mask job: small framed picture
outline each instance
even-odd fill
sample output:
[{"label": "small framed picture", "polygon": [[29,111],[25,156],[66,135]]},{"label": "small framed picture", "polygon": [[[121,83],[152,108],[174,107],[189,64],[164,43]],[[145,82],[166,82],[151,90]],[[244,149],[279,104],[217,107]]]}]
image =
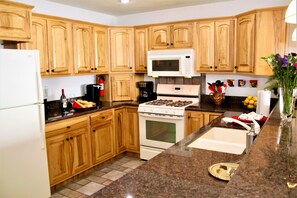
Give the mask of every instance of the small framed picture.
[{"label": "small framed picture", "polygon": [[253,88],[257,88],[258,86],[258,80],[250,80],[250,82],[249,86]]},{"label": "small framed picture", "polygon": [[238,87],[245,87],[246,85],[246,80],[240,79],[238,81]]},{"label": "small framed picture", "polygon": [[228,87],[235,87],[235,80],[233,79],[227,79],[227,83]]}]

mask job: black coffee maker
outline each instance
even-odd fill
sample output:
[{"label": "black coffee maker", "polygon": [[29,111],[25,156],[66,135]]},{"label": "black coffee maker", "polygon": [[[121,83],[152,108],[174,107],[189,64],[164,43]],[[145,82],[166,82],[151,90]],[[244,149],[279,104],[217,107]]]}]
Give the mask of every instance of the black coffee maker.
[{"label": "black coffee maker", "polygon": [[91,101],[95,103],[96,103],[97,106],[99,106],[100,98],[100,88],[101,88],[99,84],[88,84],[86,87],[86,92],[87,90],[86,96],[86,100]]},{"label": "black coffee maker", "polygon": [[153,92],[154,87],[154,83],[151,81],[140,81],[137,84],[138,89],[139,87],[139,94],[138,101],[143,102],[154,100],[156,99],[156,93]]}]

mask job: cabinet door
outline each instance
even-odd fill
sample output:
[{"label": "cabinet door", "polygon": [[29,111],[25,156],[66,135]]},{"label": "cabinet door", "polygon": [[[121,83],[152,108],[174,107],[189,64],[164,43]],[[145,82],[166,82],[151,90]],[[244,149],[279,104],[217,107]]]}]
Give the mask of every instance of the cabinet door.
[{"label": "cabinet door", "polygon": [[125,127],[126,125],[124,115],[125,117],[125,110],[126,109],[123,108],[115,110],[115,148],[116,154],[118,154],[124,152],[126,149],[126,144],[125,131]]},{"label": "cabinet door", "polygon": [[90,146],[90,140],[88,131],[88,127],[84,127],[73,131],[68,135],[67,139],[69,139],[70,145],[69,143],[70,157],[72,167],[71,169],[72,171],[72,174],[76,174],[83,171],[90,167],[91,163],[90,158],[90,149],[89,144]]},{"label": "cabinet door", "polygon": [[89,25],[81,24],[74,24],[73,27],[73,40],[74,60],[74,72],[77,73],[89,73],[93,67],[92,64],[92,57],[91,36],[91,29]]},{"label": "cabinet door", "polygon": [[193,44],[193,23],[189,23],[185,24],[177,24],[173,25],[172,30],[171,46],[173,45],[174,48],[191,48]]},{"label": "cabinet door", "polygon": [[109,67],[108,60],[108,35],[107,28],[105,27],[94,26],[93,29],[92,34],[93,32],[93,52],[94,56],[93,58],[94,64],[93,62],[94,68],[92,71],[92,72],[101,73],[108,73],[109,69],[107,68]]},{"label": "cabinet door", "polygon": [[197,70],[200,71],[213,71],[214,69],[214,22],[212,21],[204,21],[206,22],[201,22],[197,23],[197,50],[196,54],[197,58]]},{"label": "cabinet door", "polygon": [[29,41],[31,37],[31,10],[33,7],[28,5],[6,1],[1,1],[0,4],[0,40],[22,41]]},{"label": "cabinet door", "polygon": [[111,71],[116,72],[129,71],[133,71],[134,61],[134,44],[133,39],[134,37],[132,28],[115,28],[110,30],[110,44],[111,54],[110,53],[111,60]]},{"label": "cabinet door", "polygon": [[214,59],[215,57],[214,63],[215,67],[213,68],[217,71],[233,71],[234,67],[233,59],[234,53],[233,55],[234,44],[233,39],[234,41],[233,31],[234,33],[234,24],[233,20],[228,20],[224,21],[216,21],[215,24],[215,38]]},{"label": "cabinet door", "polygon": [[70,165],[69,156],[68,141],[66,140],[67,136],[63,134],[59,135],[47,138],[46,143],[47,141],[47,146],[48,166],[49,170],[50,182],[51,186],[52,186],[66,179],[71,176],[71,172]]},{"label": "cabinet door", "polygon": [[205,112],[205,119],[204,124],[206,125],[207,124],[218,117],[222,115],[222,113],[207,112],[206,114]]},{"label": "cabinet door", "polygon": [[93,159],[93,163],[94,165],[100,163],[109,159],[113,157],[114,155],[114,134],[113,130],[112,123],[110,120],[109,122],[105,122],[101,123],[99,122],[92,125],[91,129],[92,151]]},{"label": "cabinet door", "polygon": [[125,114],[126,121],[125,123],[126,127],[125,132],[126,130],[126,142],[127,150],[133,152],[139,153],[140,148],[139,139],[139,128],[138,109],[137,107],[126,107],[126,116]]},{"label": "cabinet door", "polygon": [[254,56],[255,28],[255,14],[249,14],[251,15],[242,16],[238,18],[237,23],[237,43],[236,54],[237,52],[236,61],[236,68],[237,72],[245,72],[249,73],[253,72],[254,68]]},{"label": "cabinet door", "polygon": [[51,75],[64,75],[71,74],[72,72],[73,64],[73,60],[72,37],[71,24],[70,22],[62,21],[48,20],[48,38],[49,58],[49,62],[51,70]]},{"label": "cabinet door", "polygon": [[146,28],[143,28],[139,29],[135,29],[135,72],[142,73],[146,73],[147,71],[147,60],[148,42],[148,29]]},{"label": "cabinet door", "polygon": [[112,95],[112,101],[116,101],[133,100],[135,97],[135,89],[134,78],[132,74],[122,74],[120,75],[115,75],[111,77]]},{"label": "cabinet door", "polygon": [[165,49],[171,47],[170,38],[170,26],[166,25],[162,26],[154,26],[150,27],[150,37],[151,49]]},{"label": "cabinet door", "polygon": [[204,126],[204,114],[203,112],[187,111],[186,113],[187,117],[186,122],[186,132],[185,136],[186,136],[198,130],[202,127]]}]

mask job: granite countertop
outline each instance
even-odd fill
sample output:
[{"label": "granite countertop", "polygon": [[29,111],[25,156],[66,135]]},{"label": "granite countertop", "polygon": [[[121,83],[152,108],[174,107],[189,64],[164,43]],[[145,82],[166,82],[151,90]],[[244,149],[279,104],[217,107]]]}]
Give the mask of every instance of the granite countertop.
[{"label": "granite countertop", "polygon": [[[291,128],[280,127],[280,120],[278,110],[277,105],[266,122],[248,154],[236,155],[186,147],[190,142],[197,138],[209,128],[214,126],[229,127],[235,127],[230,124],[222,123],[220,117],[184,139],[136,169],[91,196],[92,197],[126,197],[130,195],[133,197],[297,197],[297,187],[289,189],[287,186],[288,181],[292,186],[297,180],[297,134],[296,119],[293,119]],[[213,164],[221,162],[235,162],[239,163],[239,167],[229,182],[219,180],[211,176],[208,172],[208,167]],[[229,117],[241,113],[228,111],[223,116]]]}]

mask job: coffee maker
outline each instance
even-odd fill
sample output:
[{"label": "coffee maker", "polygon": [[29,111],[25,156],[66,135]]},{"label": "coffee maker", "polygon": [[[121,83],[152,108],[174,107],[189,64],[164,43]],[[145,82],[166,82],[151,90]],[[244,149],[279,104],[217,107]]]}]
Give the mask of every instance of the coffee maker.
[{"label": "coffee maker", "polygon": [[137,84],[138,89],[139,87],[139,94],[138,101],[143,102],[152,101],[150,100],[155,100],[156,98],[156,93],[153,92],[154,87],[154,83],[151,81],[140,81]]},{"label": "coffee maker", "polygon": [[86,87],[86,100],[91,101],[95,103],[96,103],[97,106],[99,106],[100,98],[100,88],[101,88],[99,84],[88,84]]}]

